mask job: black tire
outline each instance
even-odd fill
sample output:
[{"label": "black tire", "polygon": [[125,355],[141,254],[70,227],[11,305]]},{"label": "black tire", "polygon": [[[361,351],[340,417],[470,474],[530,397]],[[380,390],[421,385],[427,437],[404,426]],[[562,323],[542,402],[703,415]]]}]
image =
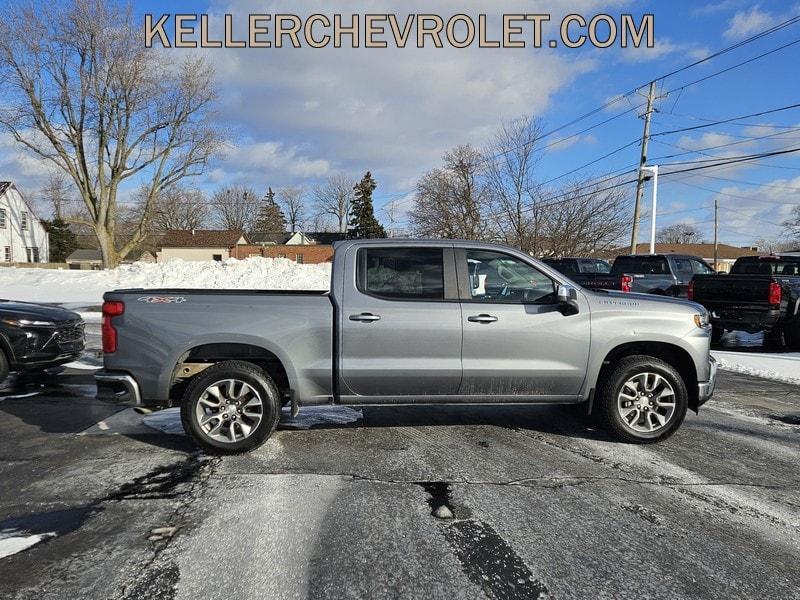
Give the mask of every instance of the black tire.
[{"label": "black tire", "polygon": [[0,384],[8,377],[10,370],[9,363],[3,350],[0,348]]},{"label": "black tire", "polygon": [[718,344],[722,338],[724,333],[724,329],[718,326],[712,325],[711,336],[711,344]]},{"label": "black tire", "polygon": [[784,340],[788,335],[783,328],[776,327],[769,331],[764,332],[763,345],[766,347],[779,348],[784,346]]},{"label": "black tire", "polygon": [[[218,363],[208,368],[192,379],[184,394],[181,409],[181,418],[184,429],[198,445],[211,454],[238,454],[252,450],[260,446],[269,438],[276,428],[281,414],[281,399],[279,390],[270,376],[257,366],[248,362],[231,360]],[[198,421],[198,405],[206,390],[215,383],[230,379],[245,383],[258,393],[262,406],[261,418],[250,432],[241,439],[234,441],[220,441],[210,436]],[[226,415],[226,422],[220,420],[217,426],[228,427],[227,432],[235,427]],[[239,424],[239,435],[244,433]],[[234,431],[233,437],[238,437]],[[235,420],[235,415],[230,418]]]},{"label": "black tire", "polygon": [[[660,359],[643,355],[635,355],[622,358],[608,373],[598,387],[599,391],[596,400],[596,407],[605,427],[622,441],[641,444],[655,443],[671,436],[680,426],[684,419],[688,404],[688,395],[685,384],[679,373],[672,366]],[[674,411],[664,425],[652,432],[636,431],[624,420],[617,407],[618,397],[625,383],[637,375],[644,373],[658,374],[670,384],[674,393],[675,401]]]},{"label": "black tire", "polygon": [[796,321],[786,326],[784,330],[784,336],[786,344],[791,350],[800,350],[800,320],[796,320]]}]

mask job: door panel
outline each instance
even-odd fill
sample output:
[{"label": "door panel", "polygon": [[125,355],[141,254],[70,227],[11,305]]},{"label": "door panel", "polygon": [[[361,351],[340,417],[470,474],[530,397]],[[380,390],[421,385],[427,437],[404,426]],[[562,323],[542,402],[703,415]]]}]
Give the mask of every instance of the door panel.
[{"label": "door panel", "polygon": [[554,299],[556,283],[533,266],[520,258],[495,252],[469,250],[456,252],[459,280],[466,278],[466,285],[461,285],[463,324],[462,364],[463,372],[460,393],[471,395],[499,395],[528,396],[541,398],[573,396],[579,393],[584,382],[589,354],[590,332],[588,305],[582,294],[578,293],[579,313],[567,316],[563,315]]},{"label": "door panel", "polygon": [[[353,395],[377,397],[457,394],[461,379],[461,344],[462,336],[461,311],[457,296],[452,249],[384,248],[369,246],[360,250],[356,261],[348,261],[359,265],[352,275],[357,285],[346,284],[340,318],[342,396]],[[438,263],[438,268],[431,268],[431,260]]]}]

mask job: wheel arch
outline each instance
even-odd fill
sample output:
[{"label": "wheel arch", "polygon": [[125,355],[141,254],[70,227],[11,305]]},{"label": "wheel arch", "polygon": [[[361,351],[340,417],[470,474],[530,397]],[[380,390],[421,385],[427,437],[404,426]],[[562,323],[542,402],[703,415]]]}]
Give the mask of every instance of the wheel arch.
[{"label": "wheel arch", "polygon": [[677,345],[666,342],[646,341],[648,342],[629,342],[618,345],[608,352],[604,358],[597,379],[597,385],[601,382],[603,378],[619,360],[625,357],[637,355],[648,356],[662,360],[676,369],[685,383],[688,395],[688,408],[696,412],[699,408],[699,395],[697,371],[693,360],[689,352]]},{"label": "wheel arch", "polygon": [[194,346],[183,353],[173,369],[169,392],[169,399],[174,402],[180,400],[189,382],[198,374],[204,370],[203,364],[208,366],[228,360],[236,360],[248,362],[256,365],[263,369],[272,378],[283,397],[288,397],[292,386],[290,376],[285,364],[278,355],[268,349],[258,345],[241,342],[209,342]]}]

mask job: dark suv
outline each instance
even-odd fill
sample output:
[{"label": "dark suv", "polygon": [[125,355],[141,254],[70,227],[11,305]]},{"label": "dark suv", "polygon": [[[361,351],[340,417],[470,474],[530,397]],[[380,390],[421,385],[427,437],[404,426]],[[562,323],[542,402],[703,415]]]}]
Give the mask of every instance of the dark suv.
[{"label": "dark suv", "polygon": [[84,349],[84,323],[79,314],[58,307],[5,300],[0,300],[0,383],[4,380],[11,371],[22,371],[41,370],[75,360],[81,355]]}]

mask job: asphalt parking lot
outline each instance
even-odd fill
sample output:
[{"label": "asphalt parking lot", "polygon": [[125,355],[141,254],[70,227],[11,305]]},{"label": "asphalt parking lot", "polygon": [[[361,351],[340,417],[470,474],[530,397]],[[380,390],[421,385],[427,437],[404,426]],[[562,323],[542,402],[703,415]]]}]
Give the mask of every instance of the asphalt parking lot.
[{"label": "asphalt parking lot", "polygon": [[612,598],[800,598],[800,483],[796,474],[800,450],[800,401],[798,387],[722,372],[716,398],[667,442],[646,448],[615,443],[586,420],[558,407],[415,407],[365,408],[359,421],[280,431],[265,446],[250,455],[216,458],[199,454],[184,435],[167,434],[141,424],[141,416],[94,400],[90,372],[67,372],[41,380],[13,379],[0,390],[0,473],[0,538],[43,535],[41,543],[0,560],[0,597],[5,598]]}]

